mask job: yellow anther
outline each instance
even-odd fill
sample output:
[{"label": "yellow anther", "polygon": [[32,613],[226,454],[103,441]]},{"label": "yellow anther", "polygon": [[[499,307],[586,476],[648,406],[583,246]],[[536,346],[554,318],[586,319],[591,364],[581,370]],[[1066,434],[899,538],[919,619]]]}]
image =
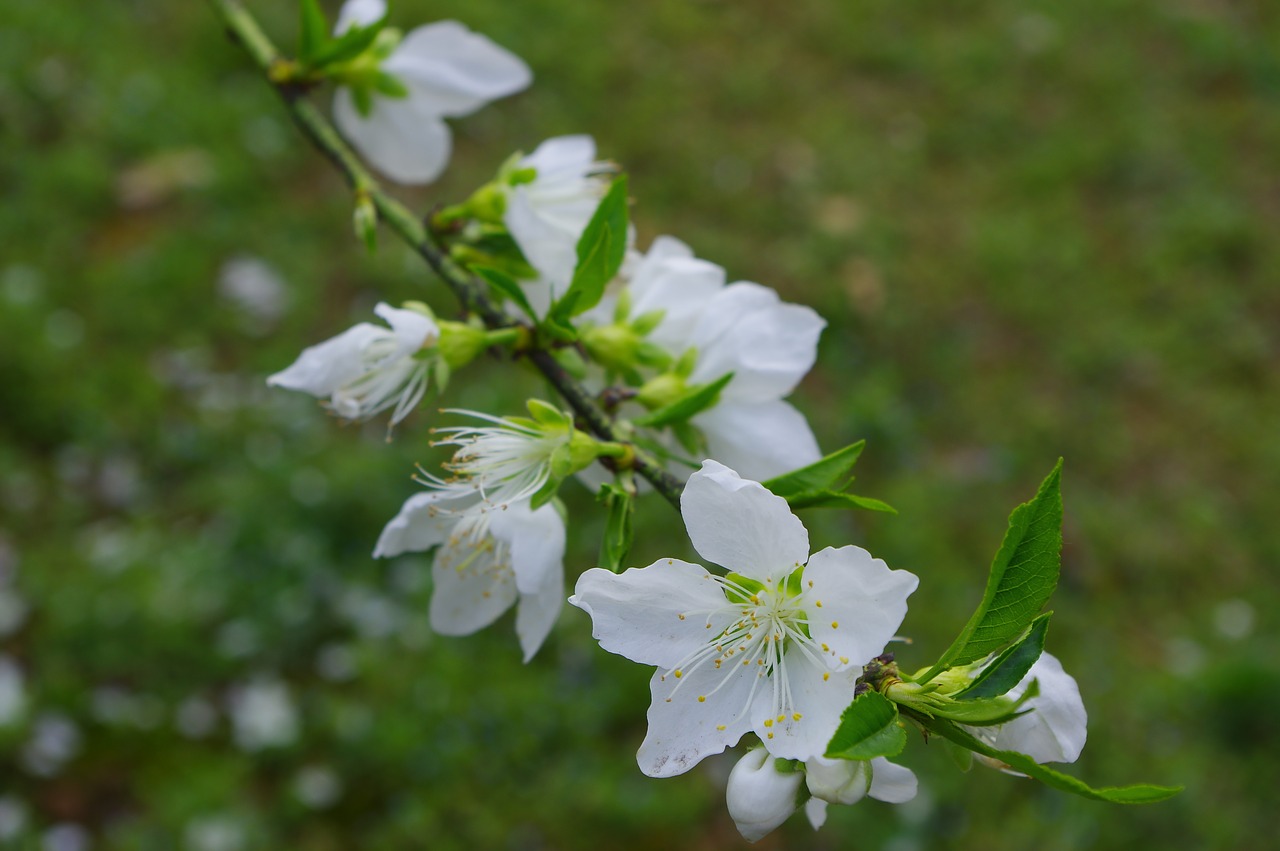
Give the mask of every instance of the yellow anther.
[{"label": "yellow anther", "polygon": [[841,656],[839,661],[843,664],[848,664],[849,662],[849,658],[845,656]]},{"label": "yellow anther", "polygon": [[767,738],[769,739],[773,739],[774,738],[774,734],[771,732],[767,734]]},{"label": "yellow anther", "polygon": [[833,629],[837,629],[838,627],[838,622],[834,620],[831,624],[831,628]]},{"label": "yellow anther", "polygon": [[793,720],[798,721],[802,719],[802,714],[798,712],[794,712],[792,718],[793,716]]},{"label": "yellow anther", "polygon": [[815,606],[819,608],[823,607],[822,606],[822,603],[819,599],[815,601]]},{"label": "yellow anther", "polygon": [[783,722],[785,719],[785,714],[780,714],[777,718],[778,723],[779,722]]},{"label": "yellow anther", "polygon": [[822,643],[821,646],[823,651],[826,652],[830,652],[830,648],[829,647],[826,643]]},{"label": "yellow anther", "polygon": [[830,676],[829,673],[824,672],[823,677],[823,682],[828,681]]},{"label": "yellow anther", "polygon": [[765,719],[763,723],[766,728],[770,728],[773,726],[774,722],[772,719]]},{"label": "yellow anther", "polygon": [[698,698],[698,702],[703,703],[705,703],[706,699],[705,695],[700,695]]},{"label": "yellow anther", "polygon": [[678,618],[683,622],[686,618],[684,614],[678,614]]},{"label": "yellow anther", "polygon": [[717,725],[716,728],[719,731],[723,731],[726,729],[726,725]]},{"label": "yellow anther", "polygon": [[808,584],[808,587],[812,588],[814,584],[812,580],[809,580],[807,584]]},{"label": "yellow anther", "polygon": [[674,671],[674,676],[678,679],[682,677],[683,676],[683,672],[682,671],[678,669]]}]

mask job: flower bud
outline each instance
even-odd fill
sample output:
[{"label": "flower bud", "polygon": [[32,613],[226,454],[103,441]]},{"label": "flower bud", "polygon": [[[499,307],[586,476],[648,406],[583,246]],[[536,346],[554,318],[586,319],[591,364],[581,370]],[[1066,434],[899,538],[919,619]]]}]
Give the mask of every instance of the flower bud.
[{"label": "flower bud", "polygon": [[466,365],[487,348],[488,340],[484,330],[465,323],[450,321],[439,321],[440,336],[437,345],[441,357],[451,368],[456,369]]},{"label": "flower bud", "polygon": [[818,757],[806,762],[805,766],[807,785],[813,796],[828,802],[849,805],[855,804],[866,795],[870,787],[872,776],[867,762],[856,760],[841,760]]},{"label": "flower bud", "polygon": [[757,748],[744,755],[731,771],[726,790],[726,801],[728,810],[742,836],[750,842],[757,841],[785,822],[797,808],[797,796],[803,776],[799,771],[785,773],[778,770],[777,761],[763,748]]}]

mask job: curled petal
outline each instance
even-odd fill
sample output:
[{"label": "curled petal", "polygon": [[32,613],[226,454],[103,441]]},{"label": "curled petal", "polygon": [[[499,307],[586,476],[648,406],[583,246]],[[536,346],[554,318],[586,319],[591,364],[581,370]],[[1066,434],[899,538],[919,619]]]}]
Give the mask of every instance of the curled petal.
[{"label": "curled petal", "polygon": [[900,804],[914,799],[918,790],[918,781],[913,772],[904,766],[893,763],[883,757],[877,757],[869,761],[872,773],[870,789],[867,794],[872,798],[888,803]]},{"label": "curled petal", "polygon": [[524,89],[531,83],[532,75],[527,65],[519,58],[482,35],[475,33],[456,21],[440,21],[410,31],[382,66],[384,71],[398,77],[435,117],[460,117],[472,113],[489,102]]},{"label": "curled petal", "polygon": [[339,335],[319,344],[306,348],[294,363],[284,370],[269,376],[267,384],[304,392],[317,397],[326,397],[345,385],[358,379],[366,371],[361,354],[370,342],[387,337],[387,330],[369,323],[360,323]]},{"label": "curled petal", "polygon": [[373,552],[373,557],[392,557],[405,552],[425,551],[446,542],[457,523],[457,518],[451,512],[465,506],[463,502],[454,497],[438,492],[427,492],[414,495],[406,501],[397,515],[384,527]]},{"label": "curled petal", "polygon": [[[1073,762],[1079,757],[1087,737],[1087,715],[1076,680],[1064,670],[1059,660],[1050,654],[1043,653],[1023,680],[1008,693],[1014,700],[1022,695],[1033,679],[1039,682],[1040,693],[1022,706],[1032,711],[996,728],[993,746],[1002,750],[1010,750],[1025,754],[1038,762]],[[978,734],[989,734],[987,728]]]},{"label": "curled petal", "polygon": [[741,835],[751,843],[759,840],[785,822],[796,809],[796,794],[803,779],[802,772],[781,773],[777,770],[773,757],[763,748],[757,748],[744,755],[735,765],[730,774],[726,789],[727,808]]}]

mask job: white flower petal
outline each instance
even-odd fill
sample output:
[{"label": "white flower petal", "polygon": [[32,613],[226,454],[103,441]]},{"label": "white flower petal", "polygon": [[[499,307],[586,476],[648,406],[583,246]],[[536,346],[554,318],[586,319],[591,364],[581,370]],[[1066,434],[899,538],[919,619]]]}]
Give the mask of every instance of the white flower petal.
[{"label": "white flower petal", "polygon": [[371,112],[367,117],[359,114],[350,91],[345,86],[336,90],[333,108],[333,117],[340,130],[370,164],[395,182],[412,185],[431,182],[443,171],[451,152],[451,135],[431,97],[411,88],[408,98],[373,97]]},{"label": "white flower petal", "polygon": [[725,607],[727,601],[721,588],[702,566],[673,559],[663,559],[643,569],[632,568],[620,574],[597,568],[586,571],[578,579],[575,593],[568,602],[586,611],[593,619],[593,635],[604,649],[641,663],[672,668],[704,646],[712,636],[720,634],[733,619],[733,613],[713,615],[685,614],[692,611],[708,611]]},{"label": "white flower petal", "polygon": [[347,0],[341,8],[333,31],[335,35],[341,35],[352,26],[368,26],[383,19],[387,13],[387,5],[385,0]]},{"label": "white flower petal", "polygon": [[725,286],[707,306],[692,339],[699,352],[698,362],[690,378],[693,383],[710,382],[731,371],[736,376],[724,392],[725,399],[763,401],[785,397],[814,364],[819,336],[826,323],[818,314],[808,307],[781,302],[774,290],[753,283],[740,282]]},{"label": "white flower petal", "polygon": [[470,540],[461,540],[444,546],[437,552],[432,571],[434,586],[429,608],[429,621],[433,629],[440,634],[455,636],[471,634],[489,625],[516,602],[517,594],[515,580],[509,565],[497,563],[491,550],[476,554]]},{"label": "white flower petal", "polygon": [[740,758],[730,773],[726,787],[726,802],[728,811],[741,835],[751,843],[759,840],[785,822],[796,809],[796,795],[804,775],[798,771],[784,774],[778,771],[773,757],[763,748],[756,748]]},{"label": "white flower petal", "polygon": [[820,798],[812,797],[804,805],[806,816],[814,830],[818,830],[826,823],[828,803]]},{"label": "white flower petal", "polygon": [[901,804],[914,799],[918,790],[918,781],[913,772],[904,766],[893,763],[883,757],[878,757],[871,760],[872,777],[868,796],[887,803]]},{"label": "white flower petal", "polygon": [[457,517],[447,512],[461,507],[456,499],[448,498],[445,494],[435,491],[415,494],[406,501],[397,515],[384,527],[373,552],[373,557],[392,557],[405,552],[425,551],[446,541],[457,524]]},{"label": "white flower petal", "polygon": [[471,113],[493,100],[512,94],[527,87],[533,78],[529,68],[521,59],[484,36],[473,32],[457,21],[441,21],[411,30],[382,65],[382,69],[400,79],[434,116],[460,117]]},{"label": "white flower petal", "polygon": [[768,577],[777,582],[808,559],[808,534],[802,523],[791,512],[785,500],[771,493],[756,482],[744,479],[731,469],[715,461],[708,460],[688,480],[681,498],[681,510],[691,542],[699,554],[729,570],[764,582]]},{"label": "white flower petal", "polygon": [[[792,701],[791,712],[779,714],[770,693],[763,690],[757,694],[751,710],[752,728],[775,756],[789,759],[810,760],[823,755],[839,724],[840,716],[853,700],[857,677],[862,671],[831,672],[818,660],[812,660],[798,649],[789,647],[784,664]],[[780,676],[776,668],[770,680]]]},{"label": "white flower petal", "polygon": [[397,349],[388,359],[411,355],[425,346],[432,345],[439,339],[439,329],[435,322],[427,316],[414,310],[395,308],[381,301],[375,307],[374,313],[389,324],[396,336]]},{"label": "white flower petal", "polygon": [[716,264],[693,257],[669,256],[659,262],[645,261],[631,283],[632,303],[631,316],[637,317],[653,311],[663,311],[663,321],[647,336],[650,341],[667,349],[677,356],[689,347],[696,326],[712,298],[725,287],[725,271]]},{"label": "white flower petal", "polygon": [[577,179],[589,168],[596,158],[596,145],[591,135],[579,134],[551,138],[544,141],[530,154],[521,161],[522,167],[530,167],[537,170],[540,181],[545,182],[564,179]]},{"label": "white flower petal", "polygon": [[867,762],[855,760],[829,759],[822,757],[816,757],[805,762],[806,779],[809,790],[815,798],[829,802],[845,805],[855,804],[867,794],[872,781]]},{"label": "white flower petal", "polygon": [[[511,235],[532,267],[539,272],[545,288],[547,306],[567,289],[577,263],[576,247],[582,228],[574,230],[559,227],[544,216],[527,194],[518,187],[508,199],[504,221]],[[533,305],[539,316],[545,315],[546,308],[539,305]],[[583,222],[583,229],[590,216],[589,212]]]},{"label": "white flower petal", "polygon": [[810,609],[810,633],[815,641],[830,645],[832,666],[860,671],[862,665],[881,653],[900,625],[907,611],[907,598],[918,586],[918,578],[906,570],[890,570],[884,562],[859,547],[846,546],[838,549],[827,548],[811,556],[804,575],[806,583],[812,582],[812,593],[822,606]]},{"label": "white flower petal", "polygon": [[804,416],[786,401],[747,402],[723,400],[718,404],[701,412],[692,419],[692,423],[701,430],[706,439],[708,456],[735,470],[748,479],[763,481],[817,461],[822,457],[816,440]]},{"label": "white flower petal", "polygon": [[[563,568],[558,559],[555,569],[545,571],[542,576],[542,584],[529,593],[521,592],[517,606],[516,631],[523,653],[523,661],[528,663],[542,645],[555,623],[565,600]],[[517,566],[516,577],[519,583],[520,572]],[[563,541],[563,528],[561,534]]]},{"label": "white flower petal", "polygon": [[746,706],[754,684],[767,687],[762,674],[752,666],[733,665],[724,670],[705,665],[676,678],[660,669],[652,676],[650,684],[652,700],[648,713],[648,730],[636,756],[641,772],[652,777],[668,777],[686,772],[703,759],[734,745],[750,728],[747,712],[740,711]]},{"label": "white flower petal", "polygon": [[1001,750],[1010,750],[1025,754],[1038,762],[1073,762],[1079,757],[1087,737],[1087,715],[1076,680],[1064,670],[1059,660],[1050,654],[1043,653],[1022,681],[1007,694],[1015,699],[1024,694],[1032,679],[1038,680],[1040,693],[1022,706],[1032,711],[996,728],[994,747]]},{"label": "white flower petal", "polygon": [[361,352],[370,341],[390,336],[386,329],[367,323],[360,323],[339,335],[319,344],[306,348],[291,366],[267,378],[267,384],[305,392],[317,397],[325,397],[346,384],[357,379],[365,372]]},{"label": "white flower petal", "polygon": [[528,501],[523,501],[494,512],[490,524],[490,534],[509,543],[511,554],[511,564],[519,591],[523,594],[534,594],[547,585],[549,575],[563,576],[563,560],[565,549],[566,533],[564,521],[553,505],[547,503],[535,511],[530,509]]}]

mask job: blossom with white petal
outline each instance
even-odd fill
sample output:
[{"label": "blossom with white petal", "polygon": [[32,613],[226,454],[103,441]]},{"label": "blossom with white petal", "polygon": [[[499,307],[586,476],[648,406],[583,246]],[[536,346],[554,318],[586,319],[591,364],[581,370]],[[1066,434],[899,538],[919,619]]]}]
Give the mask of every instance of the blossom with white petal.
[{"label": "blossom with white petal", "polygon": [[597,160],[594,139],[586,134],[549,138],[518,162],[514,173],[528,178],[501,184],[505,197],[502,221],[529,263],[539,274],[539,280],[526,283],[526,292],[531,304],[540,315],[545,313],[551,302],[567,289],[577,264],[577,243],[611,184],[611,165]]},{"label": "blossom with white petal", "polygon": [[[1016,701],[1025,693],[1033,679],[1039,683],[1039,692],[1020,707],[1026,713],[999,726],[965,727],[968,731],[997,749],[1025,754],[1040,763],[1055,762],[1071,763],[1079,757],[1087,738],[1087,715],[1076,680],[1064,670],[1059,660],[1050,654],[1044,652],[1023,678],[1006,696]],[[994,767],[1004,768],[1002,763]]]},{"label": "blossom with white petal", "polygon": [[617,575],[597,568],[583,573],[569,602],[587,611],[593,619],[593,635],[604,649],[659,668],[652,677],[648,733],[637,754],[641,771],[651,776],[671,776],[688,770],[705,756],[720,752],[753,730],[774,757],[807,760],[822,755],[853,695],[863,664],[882,652],[906,613],[906,597],[916,588],[917,578],[909,572],[891,569],[858,547],[828,548],[810,556],[807,531],[783,499],[710,459],[688,480],[681,499],[682,514],[693,547],[705,558],[733,571],[726,577],[714,575],[701,566],[669,558]]},{"label": "blossom with white petal", "polygon": [[748,752],[736,763],[729,776],[726,788],[726,802],[729,813],[742,836],[750,842],[756,842],[786,821],[796,809],[797,794],[804,776],[799,770],[779,771],[775,759],[763,748],[757,748]]},{"label": "blossom with white petal", "polygon": [[806,804],[806,814],[815,830],[825,824],[827,804],[832,803],[853,805],[866,796],[889,803],[904,803],[914,798],[918,788],[917,779],[911,770],[880,757],[867,761],[817,758],[805,762],[806,782],[812,797]]},{"label": "blossom with white petal", "polygon": [[331,410],[345,419],[364,419],[392,407],[391,425],[399,423],[421,400],[427,388],[431,359],[420,357],[419,353],[436,345],[440,335],[439,327],[431,318],[415,310],[394,308],[379,302],[374,312],[389,324],[390,329],[363,322],[333,338],[304,350],[292,366],[267,378],[268,384],[301,391],[320,398],[328,397]]},{"label": "blossom with white petal", "polygon": [[564,600],[563,560],[566,536],[564,522],[555,507],[547,503],[534,511],[527,500],[496,507],[484,501],[478,491],[467,492],[434,490],[411,497],[380,534],[373,556],[386,557],[438,547],[432,569],[434,584],[428,617],[433,630],[444,635],[469,635],[489,625],[513,605],[517,605],[516,630],[526,662],[532,658],[552,628]]},{"label": "blossom with white petal", "polygon": [[[375,168],[401,184],[431,183],[443,170],[451,153],[451,132],[442,119],[469,115],[489,102],[527,88],[533,77],[527,65],[512,53],[455,21],[442,21],[411,30],[379,64],[378,69],[398,81],[406,91],[403,97],[393,97],[374,89],[364,90],[369,100],[364,105],[350,86],[339,86],[334,99],[334,118],[340,130]],[[385,4],[372,0],[349,0],[340,13],[337,33],[353,25],[368,25],[385,15]]]}]

